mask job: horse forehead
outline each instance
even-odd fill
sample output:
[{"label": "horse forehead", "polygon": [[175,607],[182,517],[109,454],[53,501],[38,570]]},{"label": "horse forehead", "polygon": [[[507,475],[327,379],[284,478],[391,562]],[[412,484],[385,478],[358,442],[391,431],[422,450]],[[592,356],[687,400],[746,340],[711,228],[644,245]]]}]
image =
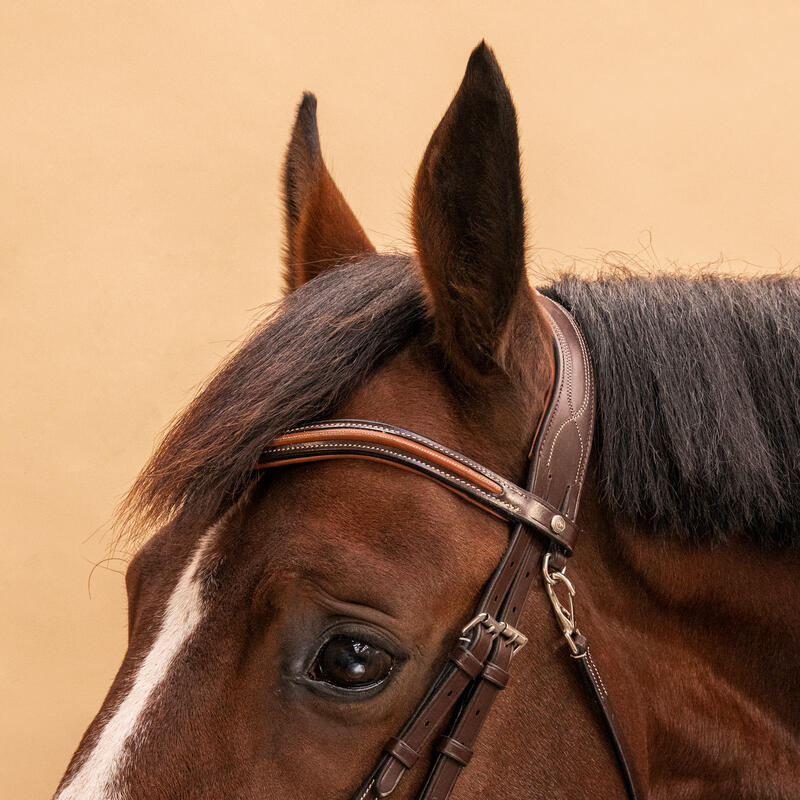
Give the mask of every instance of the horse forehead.
[{"label": "horse forehead", "polygon": [[344,570],[358,573],[377,567],[398,572],[413,569],[441,574],[443,568],[470,578],[473,572],[480,575],[498,558],[507,538],[507,526],[427,478],[387,464],[350,460],[335,460],[286,469],[268,488],[256,513],[256,527],[269,530],[265,542],[271,564],[276,568],[316,568],[338,574]]}]

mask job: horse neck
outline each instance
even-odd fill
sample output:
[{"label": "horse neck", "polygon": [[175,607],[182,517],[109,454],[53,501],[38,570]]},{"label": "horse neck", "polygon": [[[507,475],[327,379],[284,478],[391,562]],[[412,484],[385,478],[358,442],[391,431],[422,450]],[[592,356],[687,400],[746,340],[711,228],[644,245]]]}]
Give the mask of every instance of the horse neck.
[{"label": "horse neck", "polygon": [[775,797],[789,797],[800,779],[795,736],[800,727],[800,650],[785,645],[789,641],[800,641],[800,621],[787,610],[793,608],[800,565],[800,550],[770,551],[735,537],[722,545],[691,544],[616,517],[600,502],[596,484],[591,477],[586,488],[581,518],[583,533],[569,569],[577,590],[576,605],[577,623],[590,642],[592,651],[622,721],[637,771],[648,776],[654,792],[662,780],[676,790],[676,763],[691,763],[686,780],[720,773],[720,753],[726,753],[718,796],[737,796],[743,784],[771,785]]}]

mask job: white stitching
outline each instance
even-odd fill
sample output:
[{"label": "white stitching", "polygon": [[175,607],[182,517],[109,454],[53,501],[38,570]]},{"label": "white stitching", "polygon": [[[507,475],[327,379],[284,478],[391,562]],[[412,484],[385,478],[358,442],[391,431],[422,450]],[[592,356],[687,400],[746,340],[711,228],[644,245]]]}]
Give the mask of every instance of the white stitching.
[{"label": "white stitching", "polygon": [[587,645],[586,656],[586,662],[593,677],[601,690],[604,697],[608,697],[608,693],[598,669],[594,663],[590,652]]},{"label": "white stitching", "polygon": [[565,420],[553,436],[550,450],[547,460],[548,469],[550,468],[557,440],[566,425],[571,422],[575,424],[581,446],[581,450],[578,467],[576,473],[576,480],[580,472],[586,448],[577,420],[585,410],[588,399],[588,392],[580,409],[576,412],[573,407],[572,386],[573,380],[567,380],[567,375],[572,376],[573,367],[571,352],[567,346],[563,332],[554,318],[554,329],[561,346],[562,357],[564,360],[561,385],[568,387],[568,404],[571,414],[570,418]]},{"label": "white stitching", "polygon": [[[560,329],[556,320],[550,315],[553,329],[556,336],[560,343],[563,339],[563,334]],[[543,435],[542,442],[547,439],[552,428],[554,420],[554,416],[550,414],[547,421],[547,427]],[[563,394],[564,387],[566,383],[563,379],[564,373],[562,368],[561,379],[558,386],[558,398]],[[551,399],[551,408],[556,408],[560,400],[556,399],[554,403]],[[546,463],[549,470],[551,463],[552,452]],[[563,354],[566,350],[566,347],[559,347],[563,360]]]},{"label": "white stitching", "polygon": [[[594,394],[594,382],[585,341],[581,333],[568,314],[564,312],[565,318],[573,328],[581,350],[581,356],[584,372],[584,380],[586,387],[582,404],[577,411],[573,408],[572,386],[573,380],[566,380],[567,374],[571,377],[574,366],[562,329],[556,319],[550,315],[554,331],[561,347],[563,363],[562,375],[564,379],[559,389],[559,394],[564,383],[568,386],[568,402],[571,415],[554,434],[547,460],[548,469],[551,466],[557,440],[565,427],[570,422],[574,424],[577,432],[581,447],[580,456],[575,475],[575,482],[579,487],[582,483],[588,463],[588,451],[578,421],[584,414],[588,407],[590,411],[590,433],[594,424],[594,404],[590,402]],[[545,437],[549,435],[551,425],[549,420]],[[575,496],[574,505],[578,502],[580,496]]]},{"label": "white stitching", "polygon": [[571,417],[563,422],[554,435],[553,438],[548,459],[548,465],[551,462],[554,452],[557,440],[564,428],[570,423],[574,424],[577,432],[581,447],[579,462],[576,474],[576,478],[580,472],[585,450],[585,443],[579,427],[575,418]]},{"label": "white stitching", "polygon": [[[589,423],[590,436],[594,427],[595,403],[589,401],[594,398],[594,379],[589,356],[585,341],[583,336],[579,329],[575,325],[578,340],[581,348],[584,367],[584,378],[586,385],[586,396],[585,401],[580,413],[582,415],[588,405],[590,414]],[[582,457],[579,467],[578,477],[579,485],[581,485],[588,465],[588,455],[585,461]],[[580,499],[578,495],[576,502]]]},{"label": "white stitching", "polygon": [[500,477],[479,463],[460,453],[436,442],[413,432],[402,430],[389,426],[355,420],[343,420],[341,421],[326,421],[299,426],[288,429],[286,433],[290,434],[296,432],[319,430],[330,428],[351,428],[365,430],[371,430],[402,437],[431,448],[441,454],[451,457],[472,468],[481,474],[493,480]]},{"label": "white stitching", "polygon": [[[480,488],[475,484],[462,479],[425,461],[413,457],[403,452],[402,457],[407,460],[465,486],[489,500],[491,504],[496,504],[504,507],[518,514],[525,516],[519,506],[504,501]],[[310,443],[275,446],[269,448],[268,453],[276,453],[330,448],[332,443]],[[391,449],[360,443],[336,442],[335,447],[350,448],[360,450],[368,450],[394,456],[397,456],[397,452]],[[508,485],[503,485],[504,491],[508,489]]]},{"label": "white stitching", "polygon": [[357,799],[358,800],[364,800],[372,788],[374,784],[374,779],[368,783],[362,795],[361,793]]},{"label": "white stitching", "polygon": [[[286,431],[287,435],[307,431],[323,430],[333,428],[377,431],[404,438],[431,449],[454,460],[460,464],[471,468],[483,476],[499,485],[506,495],[516,495],[518,503],[529,503],[532,499],[542,505],[541,500],[531,493],[523,490],[515,484],[464,455],[433,441],[409,431],[379,424],[352,420],[336,420],[309,424],[291,428]],[[339,442],[352,447],[361,447],[360,442],[347,443]],[[518,511],[522,513],[521,507],[512,506]],[[491,499],[498,495],[488,494]],[[275,451],[276,447],[271,447],[270,451]],[[548,513],[552,513],[550,509],[546,509]]]}]

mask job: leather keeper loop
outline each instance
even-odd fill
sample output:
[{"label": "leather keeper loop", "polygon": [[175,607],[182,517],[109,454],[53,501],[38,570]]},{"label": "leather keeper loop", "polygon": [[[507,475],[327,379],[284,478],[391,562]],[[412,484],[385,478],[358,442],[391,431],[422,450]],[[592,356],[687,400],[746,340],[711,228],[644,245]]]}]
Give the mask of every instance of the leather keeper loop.
[{"label": "leather keeper loop", "polygon": [[551,546],[549,550],[550,556],[550,564],[554,571],[561,571],[566,567],[568,562],[566,553],[560,548],[556,546]]},{"label": "leather keeper loop", "polygon": [[473,754],[473,750],[455,739],[447,736],[441,736],[437,742],[436,749],[444,755],[453,760],[462,766],[466,766],[469,762]]},{"label": "leather keeper loop", "polygon": [[509,672],[498,665],[490,663],[485,666],[480,676],[502,690],[506,687],[509,679]]},{"label": "leather keeper loop", "polygon": [[483,663],[469,651],[460,646],[456,646],[450,653],[448,657],[461,671],[468,675],[472,681],[483,671]]},{"label": "leather keeper loop", "polygon": [[411,770],[419,758],[419,754],[405,742],[397,737],[392,737],[385,745],[383,749],[401,763],[404,767]]},{"label": "leather keeper loop", "polygon": [[586,654],[588,647],[588,643],[586,637],[579,633],[577,633],[572,637],[574,645],[577,649],[576,653],[572,654],[572,658],[583,658]]}]

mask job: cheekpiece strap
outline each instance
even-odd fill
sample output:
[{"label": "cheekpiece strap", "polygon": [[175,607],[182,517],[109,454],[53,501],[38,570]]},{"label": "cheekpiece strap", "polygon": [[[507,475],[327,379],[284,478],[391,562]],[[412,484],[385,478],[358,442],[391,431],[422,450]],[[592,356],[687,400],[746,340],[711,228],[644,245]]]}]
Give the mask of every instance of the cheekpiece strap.
[{"label": "cheekpiece strap", "polygon": [[[577,519],[580,497],[591,449],[595,407],[593,373],[585,342],[570,313],[550,299],[539,295],[538,301],[553,330],[555,374],[549,400],[529,454],[530,469],[525,488],[517,485],[466,456],[411,431],[380,422],[343,419],[321,421],[292,428],[276,438],[264,452],[256,469],[331,459],[354,458],[374,460],[421,473],[492,514],[514,523],[504,556],[486,586],[480,602],[440,672],[401,731],[386,744],[383,755],[354,796],[354,800],[373,800],[390,796],[432,738],[449,719],[445,735],[440,738],[426,782],[419,796],[423,800],[445,800],[450,794],[458,776],[471,757],[480,730],[497,694],[507,686],[512,658],[528,641],[517,626],[530,588],[539,575],[540,535],[547,541],[544,569],[552,584],[564,578],[563,572],[578,535]],[[561,621],[574,656],[579,637],[571,607],[559,606]],[[623,772],[630,787],[628,768],[622,759]]]}]

